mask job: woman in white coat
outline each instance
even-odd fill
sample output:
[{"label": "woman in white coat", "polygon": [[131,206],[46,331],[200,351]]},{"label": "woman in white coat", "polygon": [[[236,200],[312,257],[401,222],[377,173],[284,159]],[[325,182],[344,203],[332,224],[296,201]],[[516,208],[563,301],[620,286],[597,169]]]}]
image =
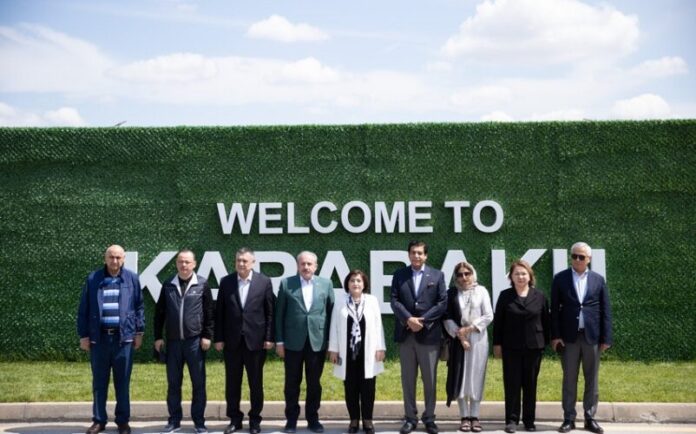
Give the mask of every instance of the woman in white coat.
[{"label": "woman in white coat", "polygon": [[455,265],[454,285],[448,291],[447,313],[444,320],[445,329],[451,337],[450,352],[446,387],[447,395],[447,406],[456,399],[459,406],[461,421],[459,431],[482,432],[482,427],[479,420],[480,405],[483,395],[489,347],[487,329],[494,317],[488,290],[483,286],[478,284],[476,272],[473,266],[465,261]]},{"label": "woman in white coat", "polygon": [[348,433],[353,434],[358,432],[361,415],[363,422],[363,429],[366,434],[374,434],[373,413],[376,385],[376,376],[384,370],[383,362],[386,349],[380,307],[377,298],[369,294],[369,282],[366,274],[360,270],[352,270],[344,280],[344,288],[347,293],[345,299],[336,301],[331,318],[328,353],[330,361],[334,364],[334,375],[344,381],[345,399],[350,418]]}]

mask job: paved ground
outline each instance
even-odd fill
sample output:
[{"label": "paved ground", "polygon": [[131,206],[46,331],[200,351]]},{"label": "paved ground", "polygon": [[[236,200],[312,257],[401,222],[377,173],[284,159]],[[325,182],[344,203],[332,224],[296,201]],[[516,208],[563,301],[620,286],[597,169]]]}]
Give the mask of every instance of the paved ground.
[{"label": "paved ground", "polygon": [[[616,423],[602,422],[606,433],[643,434],[673,434],[696,433],[696,424],[625,423]],[[63,422],[59,423],[26,423],[19,422],[15,423],[0,423],[0,433],[33,434],[46,433],[57,434],[83,434],[90,423]],[[134,434],[147,434],[158,433],[164,422],[135,422],[131,424]],[[400,423],[396,421],[377,421],[375,424],[378,434],[398,434]],[[347,421],[323,421],[326,428],[326,434],[341,434],[345,432]],[[283,421],[269,421],[264,423],[262,434],[278,434],[283,425]],[[484,433],[503,433],[504,424],[500,421],[484,421]],[[537,424],[538,433],[543,434],[557,433],[558,423],[541,422]],[[210,421],[207,425],[211,434],[221,434],[226,426],[225,421]],[[448,420],[440,424],[441,433],[457,433],[457,424]],[[193,424],[184,422],[180,433],[193,433]],[[298,427],[298,434],[311,434],[301,423]],[[112,434],[117,432],[115,425],[109,424],[105,433]],[[571,432],[580,434],[588,432],[581,429]],[[241,434],[248,433],[246,424]],[[417,429],[414,434],[422,434],[425,432]],[[520,433],[525,433],[524,428],[520,426]]]}]

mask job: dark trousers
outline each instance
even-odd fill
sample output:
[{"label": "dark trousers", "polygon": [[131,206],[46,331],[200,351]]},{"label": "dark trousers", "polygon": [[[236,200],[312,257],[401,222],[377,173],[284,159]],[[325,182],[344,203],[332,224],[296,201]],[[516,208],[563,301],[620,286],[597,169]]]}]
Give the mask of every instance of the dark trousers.
[{"label": "dark trousers", "polygon": [[90,354],[91,367],[93,378],[93,421],[102,424],[106,424],[108,419],[106,409],[110,376],[113,370],[114,386],[116,395],[115,422],[119,424],[129,423],[130,411],[129,386],[132,369],[132,357],[133,347],[131,342],[120,344],[120,334],[109,335],[103,332],[100,337],[100,342],[91,345]]},{"label": "dark trousers", "polygon": [[284,364],[285,370],[285,377],[284,394],[286,403],[285,414],[288,423],[296,423],[300,412],[299,401],[300,387],[303,375],[303,366],[306,377],[306,391],[305,414],[307,421],[311,423],[319,420],[318,410],[320,406],[322,390],[320,381],[323,371],[326,351],[313,352],[308,337],[302,351],[285,350]]},{"label": "dark trousers", "polygon": [[520,423],[520,394],[522,394],[522,419],[525,424],[534,423],[535,417],[537,386],[537,380],[540,369],[542,354],[542,349],[530,349],[518,350],[503,348],[503,376],[505,395],[505,423]]},{"label": "dark trousers", "polygon": [[365,420],[372,420],[375,396],[376,382],[376,377],[366,379],[364,375],[364,361],[362,353],[354,362],[348,353],[346,369],[346,377],[344,384],[345,399],[350,419],[358,421],[361,417]]},{"label": "dark trousers", "polygon": [[241,423],[244,416],[240,409],[241,394],[243,370],[246,369],[247,377],[250,390],[250,400],[251,408],[248,415],[251,425],[259,425],[262,419],[261,414],[264,404],[263,381],[263,369],[266,358],[266,349],[254,351],[249,350],[244,339],[240,339],[240,344],[236,347],[225,345],[224,352],[226,380],[225,387],[225,394],[227,406],[226,412],[232,424],[236,425]]},{"label": "dark trousers", "polygon": [[168,382],[167,403],[170,423],[180,423],[182,419],[182,384],[184,363],[188,366],[189,375],[191,379],[192,387],[191,418],[196,426],[204,425],[204,416],[206,404],[206,387],[205,354],[200,345],[200,336],[183,340],[168,340],[167,345],[167,378]]}]

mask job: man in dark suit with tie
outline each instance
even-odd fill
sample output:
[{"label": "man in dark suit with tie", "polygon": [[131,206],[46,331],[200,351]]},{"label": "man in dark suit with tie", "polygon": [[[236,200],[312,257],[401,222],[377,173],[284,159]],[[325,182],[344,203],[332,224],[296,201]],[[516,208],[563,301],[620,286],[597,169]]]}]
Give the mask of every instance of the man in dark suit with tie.
[{"label": "man in dark suit with tie", "polygon": [[304,250],[297,257],[298,274],[282,280],[279,290],[275,310],[276,350],[278,355],[284,359],[285,375],[284,393],[286,404],[285,412],[286,422],[283,433],[295,433],[300,410],[299,398],[303,367],[305,372],[306,384],[306,393],[305,414],[309,430],[319,434],[325,430],[319,420],[318,410],[320,406],[322,389],[320,381],[326,357],[331,316],[335,298],[332,281],[315,275],[318,266],[316,254]]},{"label": "man in dark suit with tie", "polygon": [[428,247],[426,243],[419,241],[411,241],[407,249],[411,265],[399,270],[394,274],[391,289],[391,306],[396,318],[395,331],[395,340],[399,345],[401,368],[401,377],[404,400],[405,420],[400,430],[400,434],[408,434],[416,428],[418,421],[418,413],[416,405],[416,379],[419,366],[421,370],[424,390],[425,408],[422,419],[429,434],[437,434],[438,428],[435,423],[436,381],[437,365],[442,332],[441,320],[446,310],[446,288],[443,273],[439,270],[426,266]]},{"label": "man in dark suit with tie", "polygon": [[594,418],[598,403],[598,373],[601,353],[612,345],[612,316],[608,291],[604,277],[588,269],[592,253],[590,246],[582,242],[577,242],[571,248],[572,267],[559,273],[554,277],[551,294],[551,344],[555,351],[562,352],[563,383],[562,392],[562,404],[564,412],[564,420],[558,431],[564,434],[575,428],[577,385],[580,364],[582,364],[585,381],[583,404],[585,423],[584,428],[594,433],[602,433],[603,429],[597,423]]},{"label": "man in dark suit with tie", "polygon": [[227,415],[230,419],[230,423],[223,433],[230,434],[242,428],[243,414],[240,409],[242,378],[243,369],[246,368],[250,392],[249,430],[251,434],[260,433],[261,412],[264,404],[263,385],[263,370],[267,350],[273,347],[273,321],[275,297],[270,279],[262,273],[254,271],[255,255],[251,249],[245,247],[236,251],[235,262],[236,272],[221,279],[216,305],[215,336],[215,348],[219,351],[224,350],[226,381],[225,391],[227,407]]}]

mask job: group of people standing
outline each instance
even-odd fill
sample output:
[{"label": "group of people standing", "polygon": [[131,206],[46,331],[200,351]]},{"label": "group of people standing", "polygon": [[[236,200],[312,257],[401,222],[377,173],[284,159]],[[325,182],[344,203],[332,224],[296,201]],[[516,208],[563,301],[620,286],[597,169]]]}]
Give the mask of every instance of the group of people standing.
[{"label": "group of people standing", "polygon": [[[263,371],[267,351],[273,348],[284,363],[285,433],[295,434],[300,413],[299,396],[304,373],[306,386],[305,417],[308,429],[316,434],[325,431],[319,417],[322,389],[320,380],[326,358],[333,364],[333,374],[344,382],[345,399],[350,421],[347,432],[353,434],[362,429],[367,434],[374,434],[373,414],[377,375],[383,372],[386,348],[379,301],[370,292],[369,279],[362,270],[352,270],[343,281],[345,295],[336,299],[331,281],[316,275],[318,260],[315,254],[306,250],[297,256],[298,274],[282,280],[276,297],[270,278],[254,270],[255,256],[250,248],[241,248],[235,254],[235,272],[222,279],[216,303],[205,278],[195,274],[196,261],[193,251],[181,250],[176,257],[177,274],[164,282],[155,309],[155,351],[166,364],[168,421],[162,432],[178,432],[183,417],[181,392],[184,366],[188,367],[192,384],[191,416],[197,433],[205,433],[206,382],[205,354],[212,347],[224,353],[226,413],[229,421],[225,434],[241,431],[244,415],[240,409],[242,377],[245,369],[250,389],[249,433],[260,434],[264,400]],[[465,261],[455,265],[453,286],[447,289],[442,272],[427,265],[428,245],[421,241],[412,241],[407,248],[410,265],[393,273],[390,303],[395,316],[394,338],[399,348],[405,418],[399,434],[410,434],[421,420],[428,434],[438,434],[435,418],[437,368],[444,335],[448,346],[447,405],[456,399],[461,414],[460,432],[479,432],[483,429],[479,418],[489,351],[487,328],[493,322],[494,356],[502,358],[505,399],[505,432],[515,432],[521,418],[526,431],[535,431],[536,386],[544,347],[549,343],[562,355],[564,420],[558,432],[568,432],[575,427],[575,407],[578,372],[582,363],[585,380],[584,408],[585,428],[596,433],[603,431],[594,419],[598,400],[599,354],[611,345],[611,312],[605,279],[588,269],[592,249],[583,242],[572,246],[572,267],[554,276],[550,306],[545,295],[535,287],[534,270],[524,261],[513,261],[508,276],[513,285],[501,293],[494,312],[488,290],[478,283],[475,268]],[[104,430],[107,422],[106,405],[109,377],[113,371],[116,399],[115,420],[120,434],[130,434],[129,389],[133,350],[140,348],[144,331],[144,302],[137,274],[123,268],[125,250],[114,244],[105,252],[105,265],[88,275],[81,296],[77,319],[81,349],[89,351],[93,376],[93,422],[86,434],[95,434]],[[419,370],[423,387],[425,408],[419,419],[416,403],[416,385]]]}]

